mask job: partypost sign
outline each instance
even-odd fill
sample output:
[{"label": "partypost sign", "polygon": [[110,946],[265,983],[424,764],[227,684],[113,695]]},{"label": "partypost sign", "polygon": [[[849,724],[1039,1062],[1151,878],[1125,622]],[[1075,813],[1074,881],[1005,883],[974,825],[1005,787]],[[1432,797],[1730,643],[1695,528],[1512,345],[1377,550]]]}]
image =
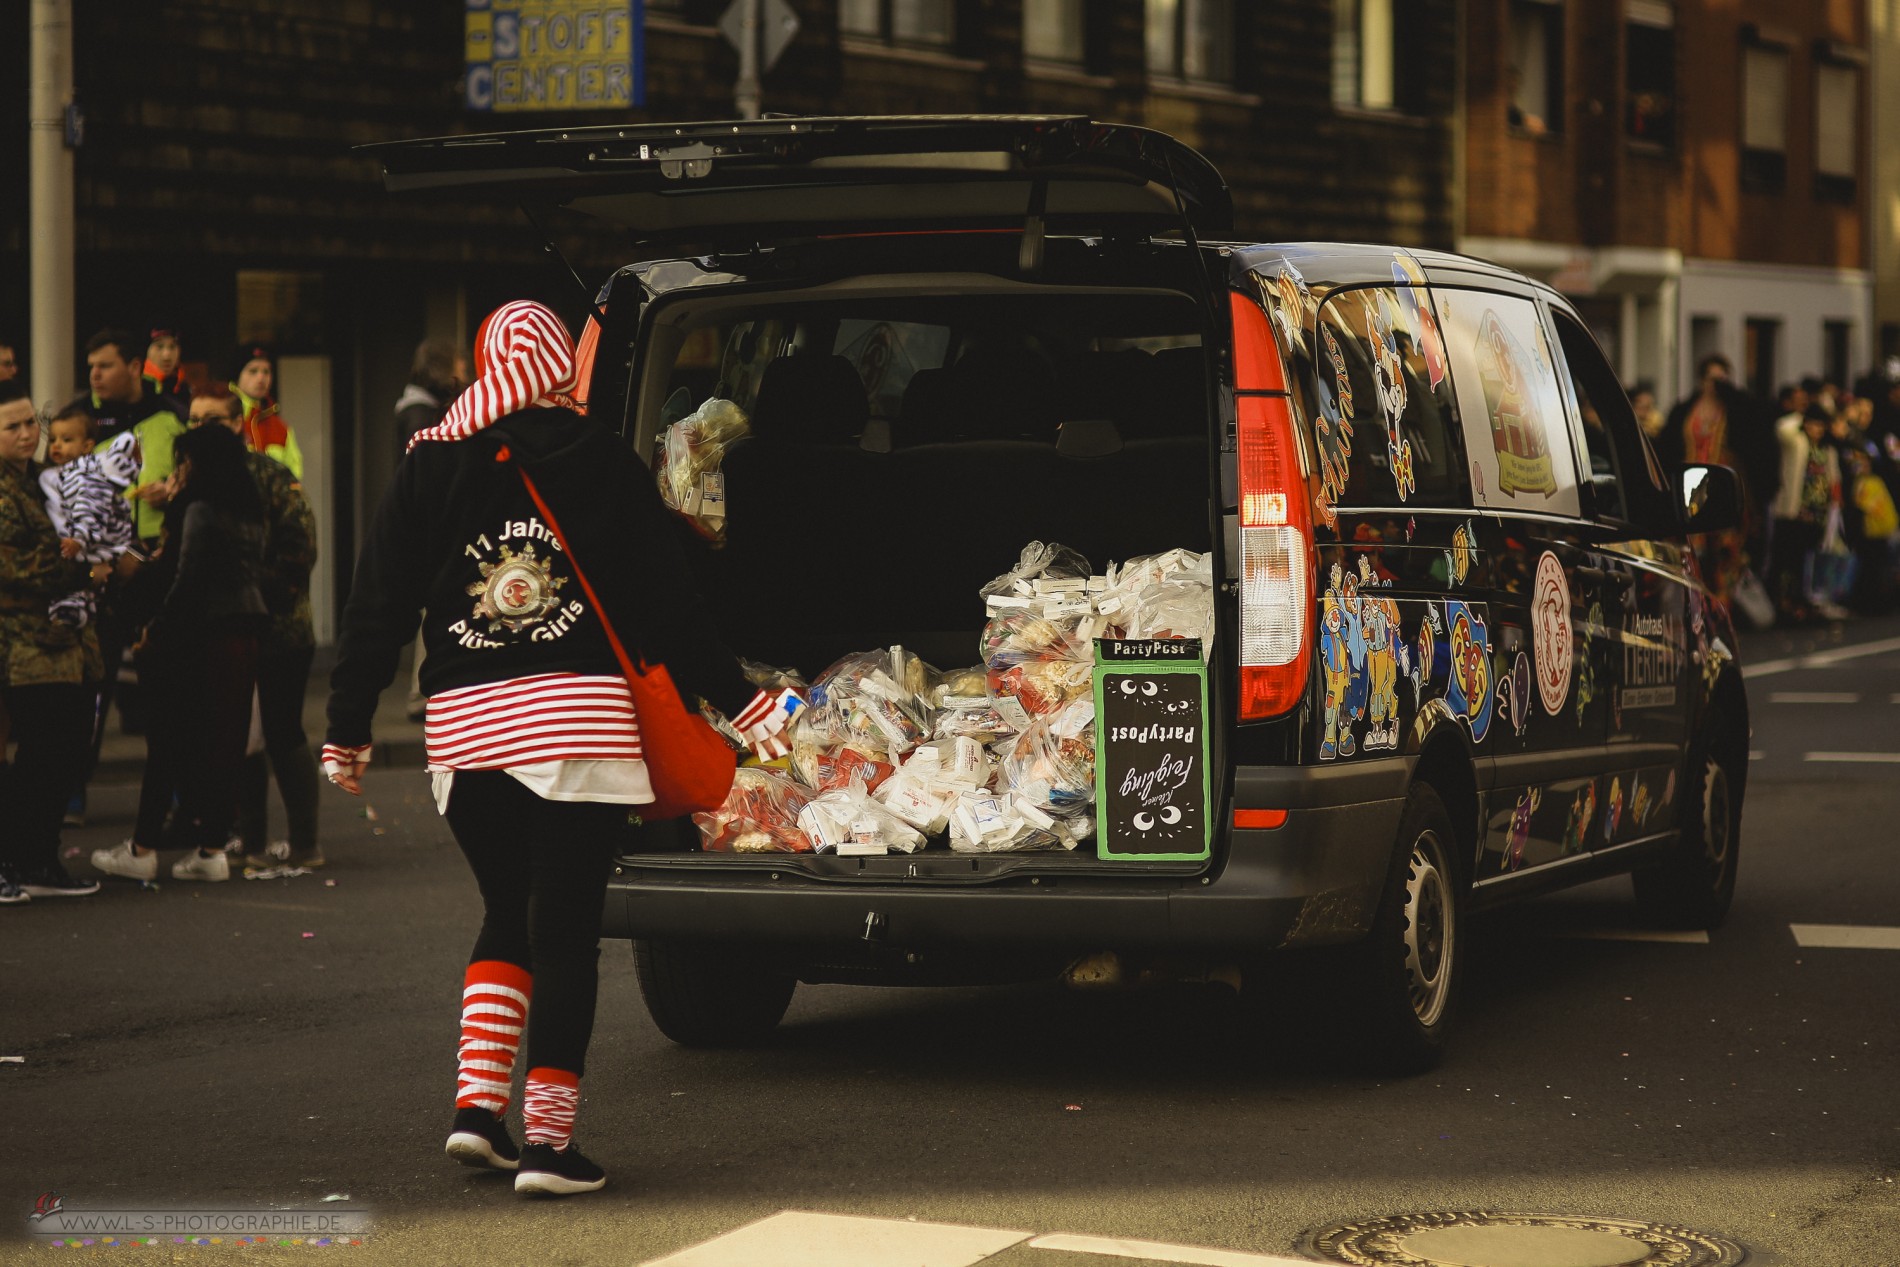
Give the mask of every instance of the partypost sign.
[{"label": "partypost sign", "polygon": [[469,110],[500,113],[636,108],[644,105],[644,26],[641,0],[466,0],[466,105]]}]

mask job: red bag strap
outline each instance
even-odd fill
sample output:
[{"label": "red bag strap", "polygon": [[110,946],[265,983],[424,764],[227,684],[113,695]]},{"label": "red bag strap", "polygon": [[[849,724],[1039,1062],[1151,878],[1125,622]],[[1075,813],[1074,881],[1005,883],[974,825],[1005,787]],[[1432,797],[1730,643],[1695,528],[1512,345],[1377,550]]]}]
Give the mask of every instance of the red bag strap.
[{"label": "red bag strap", "polygon": [[522,463],[513,460],[511,450],[504,444],[495,455],[498,462],[512,462],[534,504],[565,553],[579,583],[598,616],[602,627],[625,674],[630,677],[645,676],[644,664],[629,655],[607,615],[606,610],[581,567],[579,561],[555,516]]}]

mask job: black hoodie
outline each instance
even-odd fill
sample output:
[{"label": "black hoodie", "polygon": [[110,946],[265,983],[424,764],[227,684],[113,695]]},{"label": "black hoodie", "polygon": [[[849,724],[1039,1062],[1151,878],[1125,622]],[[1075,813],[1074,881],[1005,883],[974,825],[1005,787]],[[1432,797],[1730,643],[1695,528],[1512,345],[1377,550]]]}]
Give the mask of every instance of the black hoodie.
[{"label": "black hoodie", "polygon": [[421,620],[425,653],[419,682],[424,694],[554,672],[605,675],[621,672],[594,608],[523,484],[516,462],[528,470],[628,651],[667,668],[682,691],[703,696],[729,716],[737,716],[756,693],[710,624],[681,548],[676,523],[661,501],[652,474],[619,439],[601,425],[564,408],[520,410],[463,441],[423,441],[400,464],[363,548],[347,603],[329,705],[328,743],[352,747],[369,743],[373,710]]}]

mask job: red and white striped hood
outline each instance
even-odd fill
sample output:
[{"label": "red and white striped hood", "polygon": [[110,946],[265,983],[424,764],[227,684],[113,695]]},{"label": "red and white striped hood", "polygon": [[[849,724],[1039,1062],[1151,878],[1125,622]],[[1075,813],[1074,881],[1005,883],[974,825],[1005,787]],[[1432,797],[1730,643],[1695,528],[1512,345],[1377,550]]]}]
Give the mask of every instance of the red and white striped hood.
[{"label": "red and white striped hood", "polygon": [[485,319],[476,339],[475,380],[455,401],[438,424],[419,431],[409,440],[409,449],[423,441],[464,439],[482,430],[503,417],[529,407],[575,407],[571,394],[577,379],[574,340],[558,317],[542,304],[523,300],[502,305]]}]

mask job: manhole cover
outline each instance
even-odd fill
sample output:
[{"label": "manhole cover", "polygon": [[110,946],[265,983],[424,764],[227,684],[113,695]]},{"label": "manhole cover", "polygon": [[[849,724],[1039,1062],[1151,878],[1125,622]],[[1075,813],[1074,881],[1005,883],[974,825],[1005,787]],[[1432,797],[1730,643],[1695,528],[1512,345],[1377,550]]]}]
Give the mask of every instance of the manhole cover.
[{"label": "manhole cover", "polygon": [[1309,1238],[1310,1248],[1333,1261],[1370,1267],[1733,1267],[1746,1259],[1743,1248],[1723,1238],[1680,1227],[1618,1219],[1559,1215],[1467,1211],[1417,1213],[1362,1220],[1322,1230]]}]

